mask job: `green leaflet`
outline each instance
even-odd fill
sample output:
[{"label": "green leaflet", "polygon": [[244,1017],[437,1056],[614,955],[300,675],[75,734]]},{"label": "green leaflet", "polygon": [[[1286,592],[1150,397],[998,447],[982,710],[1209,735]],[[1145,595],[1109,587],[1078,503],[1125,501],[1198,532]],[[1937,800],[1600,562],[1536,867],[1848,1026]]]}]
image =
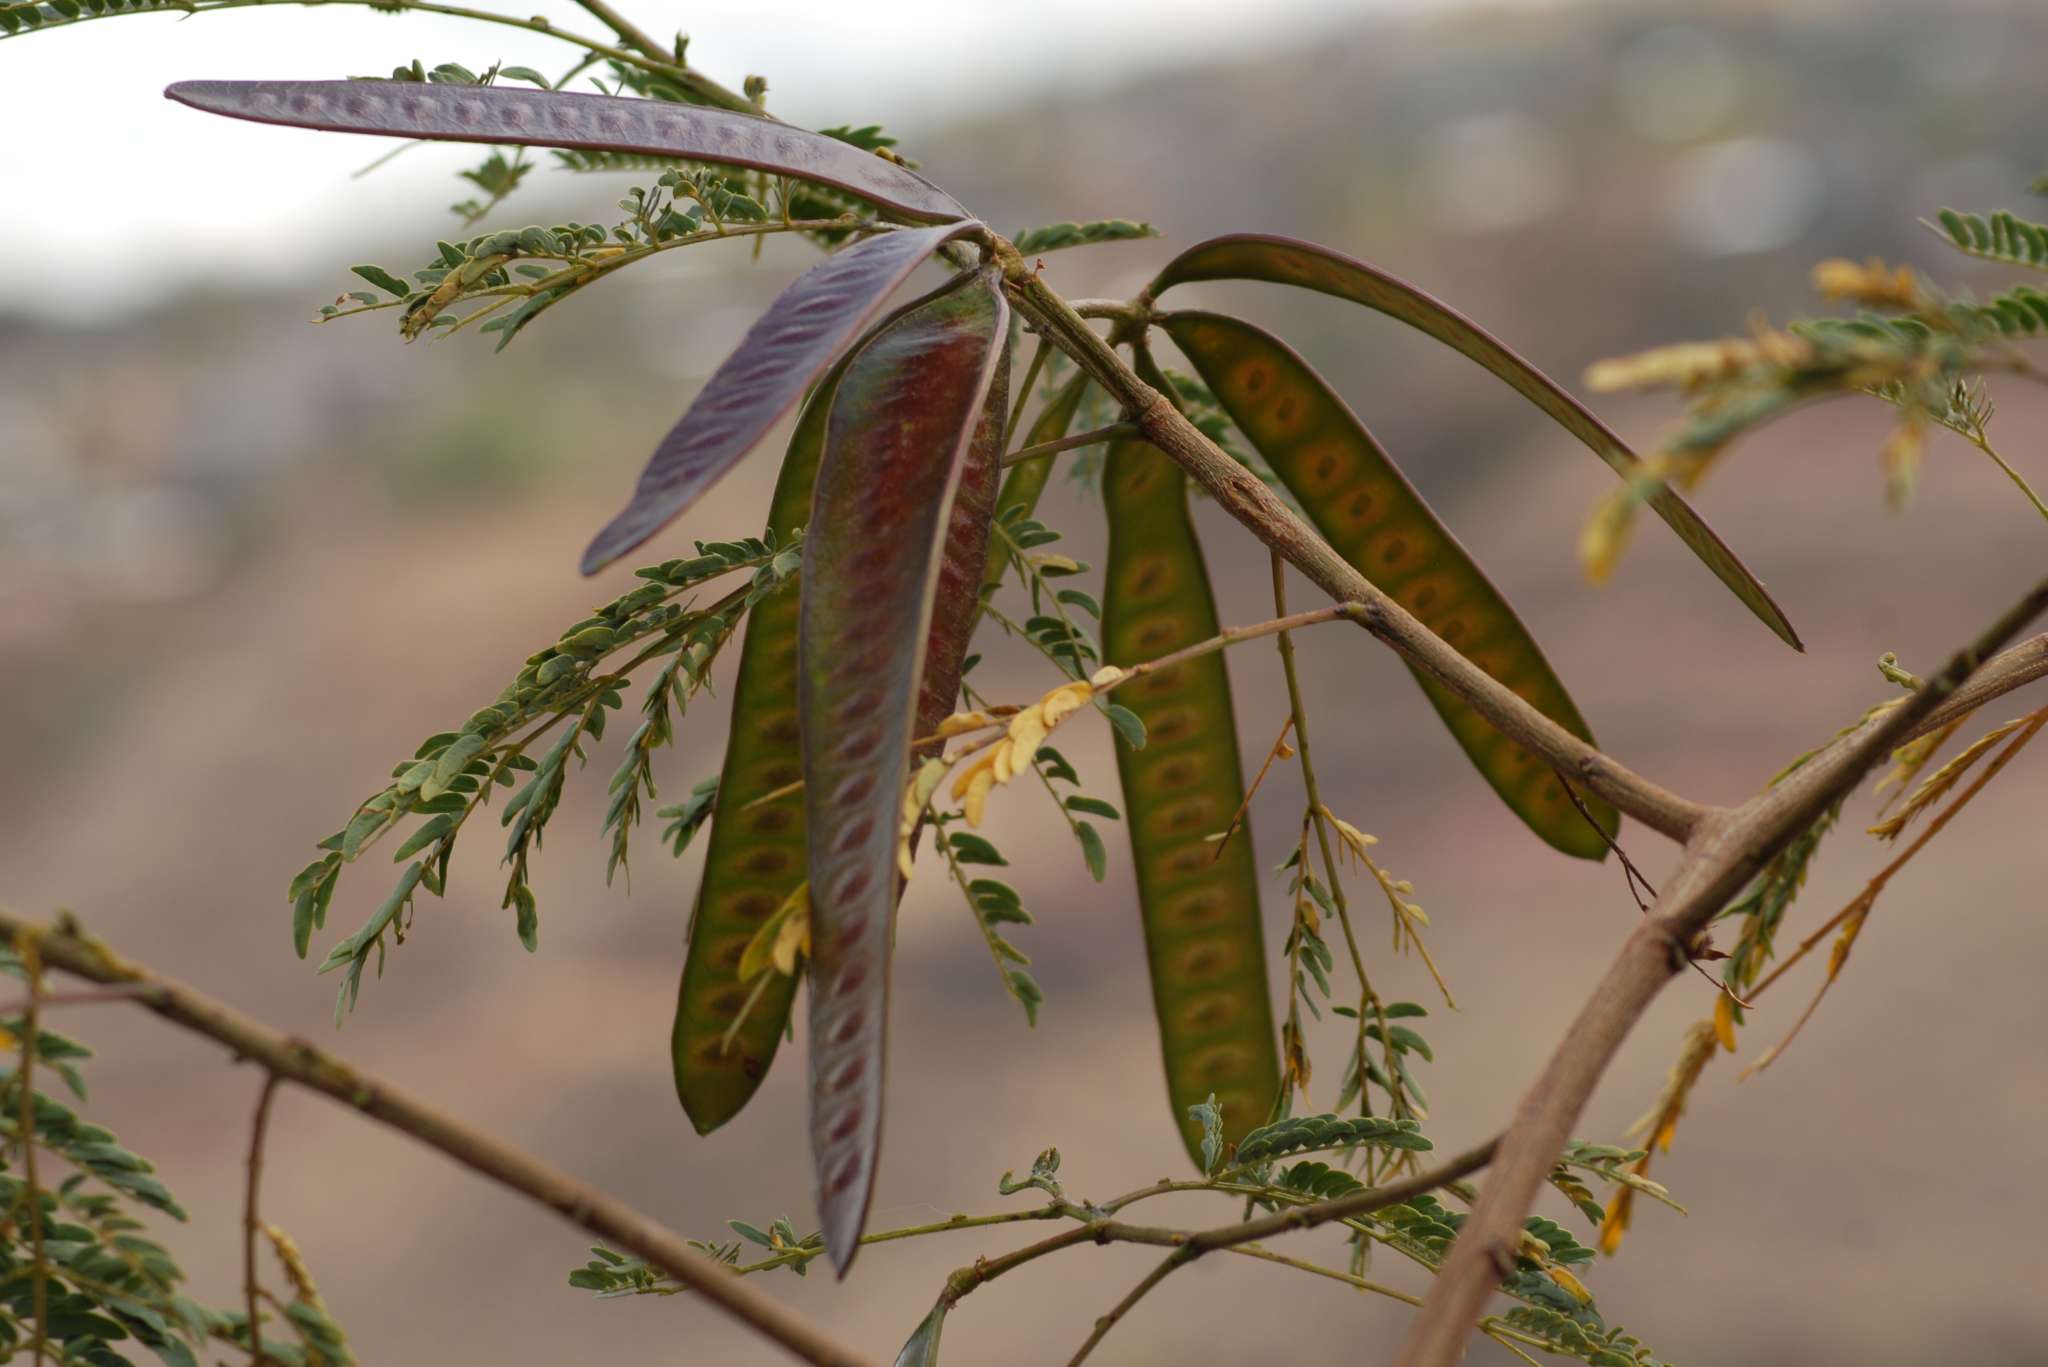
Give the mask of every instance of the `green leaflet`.
[{"label": "green leaflet", "polygon": [[[1220,651],[1158,672],[1118,689],[1114,697],[1142,719],[1148,739],[1144,749],[1116,746],[1172,1113],[1198,1166],[1203,1132],[1188,1111],[1213,1093],[1222,1111],[1224,1139],[1232,1143],[1269,1117],[1280,1083],[1250,831],[1241,831],[1220,852],[1205,837],[1226,829],[1244,793],[1226,666]],[[1124,441],[1111,446],[1102,489],[1110,530],[1102,638],[1107,660],[1127,667],[1208,638],[1219,630],[1207,573],[1188,512],[1183,472],[1148,442]]]},{"label": "green leaflet", "polygon": [[992,275],[970,274],[878,331],[852,355],[835,393],[804,548],[797,689],[801,726],[813,951],[810,1001],[811,1140],[819,1211],[829,1254],[842,1276],[856,1253],[873,1185],[882,1121],[891,940],[898,885],[898,837],[908,757],[918,714],[918,685],[949,524],[1006,338],[1008,306]]},{"label": "green leaflet", "polygon": [[[1089,385],[1085,374],[1077,372],[1057,393],[1035,420],[1021,444],[1027,446],[1058,440],[1066,435]],[[1019,507],[1027,517],[1035,506],[1052,475],[1055,462],[1049,458],[1027,461],[1012,468],[1004,478],[996,504],[997,514]],[[1008,545],[999,543],[990,547],[983,585],[998,585],[1008,564]]]},{"label": "green leaflet", "polygon": [[[1239,320],[1203,312],[1167,315],[1161,323],[1254,446],[1263,454],[1331,545],[1366,577],[1479,667],[1570,732],[1592,743],[1586,724],[1526,627],[1351,411],[1308,364],[1277,338]],[[1419,670],[1417,680],[1469,757],[1506,804],[1545,841],[1569,855],[1604,860],[1608,845],[1572,805],[1556,773]],[[1618,829],[1618,816],[1603,804],[1588,803],[1610,836]]]},{"label": "green leaflet", "polygon": [[[1455,349],[1496,376],[1573,435],[1627,480],[1643,472],[1642,462],[1606,425],[1554,381],[1461,313],[1405,281],[1322,246],[1290,238],[1237,233],[1194,245],[1170,263],[1144,292],[1149,299],[1178,283],[1237,278],[1288,284],[1348,299],[1407,323]],[[1804,650],[1797,633],[1759,580],[1676,491],[1660,483],[1645,499],[1688,548],[1771,630],[1795,649]]]}]

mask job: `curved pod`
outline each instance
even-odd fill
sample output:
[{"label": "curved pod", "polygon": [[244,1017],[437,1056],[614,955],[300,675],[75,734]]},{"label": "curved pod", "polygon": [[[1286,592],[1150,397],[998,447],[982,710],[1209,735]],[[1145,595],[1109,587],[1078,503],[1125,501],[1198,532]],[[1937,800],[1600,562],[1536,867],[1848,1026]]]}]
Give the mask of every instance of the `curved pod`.
[{"label": "curved pod", "polygon": [[[1350,300],[1404,322],[1460,352],[1503,381],[1583,443],[1625,479],[1641,473],[1643,463],[1617,435],[1566,390],[1465,315],[1404,280],[1317,244],[1280,236],[1237,233],[1198,243],[1171,261],[1146,290],[1145,297],[1154,297],[1175,284],[1209,280],[1241,279],[1293,285]],[[1705,566],[1760,620],[1796,650],[1804,648],[1793,627],[1763,585],[1678,492],[1661,484],[1646,501]]]},{"label": "curved pod", "polygon": [[[1244,794],[1227,671],[1220,651],[1158,671],[1116,690],[1116,700],[1136,713],[1147,727],[1145,748],[1116,747],[1170,1102],[1177,1126],[1198,1166],[1202,1134],[1186,1109],[1216,1094],[1228,1143],[1268,1120],[1280,1085],[1251,833],[1243,829],[1220,852],[1206,837],[1226,829]],[[1103,495],[1110,528],[1103,617],[1103,644],[1109,662],[1128,667],[1213,636],[1219,629],[1208,577],[1188,511],[1183,471],[1149,443],[1132,440],[1112,445],[1104,470]]]},{"label": "curved pod", "polygon": [[[1560,725],[1591,744],[1587,725],[1533,638],[1501,595],[1347,406],[1306,362],[1278,339],[1240,320],[1204,313],[1176,313],[1161,322],[1241,429],[1295,495],[1320,532],[1348,562],[1467,658]],[[1607,843],[1575,809],[1555,773],[1527,749],[1511,741],[1427,675],[1415,670],[1419,684],[1469,757],[1506,804],[1541,838],[1567,854],[1598,860],[1606,856]],[[1618,829],[1618,815],[1597,802],[1590,807],[1609,835]]]},{"label": "curved pod", "polygon": [[896,846],[908,757],[918,711],[918,687],[948,521],[1006,334],[1008,304],[985,272],[910,311],[870,338],[851,358],[836,390],[817,479],[801,581],[798,687],[811,907],[811,1136],[819,1210],[828,1252],[842,1275],[854,1256],[872,1191],[881,1128],[892,922],[897,893]]},{"label": "curved pod", "polygon": [[939,222],[966,219],[967,213],[950,195],[903,166],[830,137],[760,116],[669,101],[499,86],[442,85],[380,80],[300,81],[189,80],[168,86],[165,97],[203,111],[251,121],[331,131],[400,136],[419,139],[617,151],[750,167],[838,188],[915,221]]},{"label": "curved pod", "polygon": [[[750,987],[737,974],[742,954],[760,927],[804,883],[805,833],[802,798],[795,791],[754,806],[802,777],[796,689],[798,595],[787,590],[764,599],[748,615],[733,697],[726,750],[671,1037],[671,1055],[678,1098],[698,1134],[708,1133],[738,1114],[764,1079],[785,1032],[797,979],[772,973],[749,1009]],[[839,373],[836,369],[813,392],[799,417],[772,497],[768,525],[780,542],[807,523],[826,422]]]},{"label": "curved pod", "polygon": [[646,540],[689,507],[784,415],[915,268],[951,239],[980,226],[972,223],[891,232],[852,243],[809,269],[781,293],[709,379],[643,469],[627,506],[598,533],[584,553],[581,570],[591,574]]}]

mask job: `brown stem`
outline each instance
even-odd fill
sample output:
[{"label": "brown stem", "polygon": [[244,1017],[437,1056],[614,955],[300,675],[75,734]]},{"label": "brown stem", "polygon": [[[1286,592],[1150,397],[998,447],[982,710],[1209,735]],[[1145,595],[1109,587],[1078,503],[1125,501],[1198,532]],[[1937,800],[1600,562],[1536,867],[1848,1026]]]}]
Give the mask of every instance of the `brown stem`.
[{"label": "brown stem", "polygon": [[802,1360],[823,1367],[867,1367],[868,1359],[831,1339],[758,1290],[689,1247],[682,1237],[636,1210],[507,1143],[462,1124],[386,1082],[363,1073],[302,1040],[291,1039],[190,988],[125,961],[66,922],[44,929],[0,912],[0,936],[18,949],[37,944],[43,963],[98,983],[134,983],[150,989],[137,1001],[168,1021],[225,1045],[235,1057],[255,1062],[276,1077],[327,1095],[552,1210],[588,1232],[649,1262]]},{"label": "brown stem", "polygon": [[1190,1246],[1204,1252],[1267,1239],[1283,1233],[1365,1215],[1400,1204],[1471,1175],[1492,1163],[1501,1137],[1497,1137],[1452,1158],[1436,1169],[1396,1182],[1323,1201],[1297,1206],[1258,1218],[1197,1232],[1189,1240]]},{"label": "brown stem", "polygon": [[[1105,1221],[1083,1226],[1004,1258],[962,1272],[988,1269],[983,1281],[1023,1261],[1090,1239],[1103,1243],[1114,1242],[1166,1244],[1174,1250],[1105,1316],[1097,1320],[1090,1335],[1068,1365],[1081,1364],[1132,1306],[1175,1269],[1215,1250],[1237,1250],[1271,1236],[1385,1209],[1454,1182],[1490,1163],[1498,1141],[1488,1141],[1427,1174],[1334,1199],[1295,1207],[1257,1219],[1195,1232],[1162,1230]],[[1337,1274],[1260,1250],[1257,1255],[1327,1275]],[[1370,1290],[1386,1289],[1339,1276]]]},{"label": "brown stem", "polygon": [[1068,1367],[1079,1367],[1106,1335],[1137,1302],[1174,1270],[1192,1260],[1195,1255],[1183,1246],[1170,1253],[1115,1306],[1107,1314],[1096,1321],[1089,1336],[1069,1361]]},{"label": "brown stem", "polygon": [[1901,740],[1902,744],[1939,728],[2001,696],[2025,685],[2048,676],[2048,633],[2041,633],[2017,644],[1986,661],[1971,677],[1911,728]]},{"label": "brown stem", "polygon": [[32,1000],[38,1008],[129,1001],[148,995],[148,989],[137,985],[117,985],[117,986],[37,994],[32,998],[0,1006],[0,1019],[9,1019],[27,1014]]},{"label": "brown stem", "polygon": [[1518,1108],[1475,1209],[1460,1233],[1396,1360],[1396,1367],[1450,1367],[1462,1357],[1468,1336],[1500,1278],[1500,1259],[1511,1254],[1523,1220],[1594,1087],[1637,1019],[1685,961],[1687,950],[1731,895],[1965,684],[1982,663],[2048,607],[2048,581],[2042,581],[1914,695],[1867,718],[1864,723],[1739,809],[1710,818],[1687,840],[1679,866],[1651,914],[1639,923]]},{"label": "brown stem", "polygon": [[266,1073],[252,1124],[247,1170],[244,1221],[244,1288],[247,1302],[250,1355],[253,1367],[261,1367],[266,1360],[260,1328],[260,1286],[258,1272],[258,1241],[261,1230],[259,1211],[260,1176],[272,1105],[279,1081],[278,1073]]}]

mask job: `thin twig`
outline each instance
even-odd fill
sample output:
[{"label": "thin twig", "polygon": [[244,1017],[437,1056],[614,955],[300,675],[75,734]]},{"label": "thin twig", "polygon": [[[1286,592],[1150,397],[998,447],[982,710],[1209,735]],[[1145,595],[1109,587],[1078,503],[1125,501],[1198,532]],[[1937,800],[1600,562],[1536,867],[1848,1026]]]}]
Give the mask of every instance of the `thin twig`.
[{"label": "thin twig", "polygon": [[1006,452],[1021,422],[1051,348],[1049,342],[1041,336],[1036,344],[1006,422],[1003,435],[1003,446]]},{"label": "thin twig", "polygon": [[1478,1172],[1492,1163],[1501,1138],[1497,1137],[1455,1156],[1436,1168],[1413,1177],[1339,1197],[1297,1206],[1261,1217],[1197,1232],[1190,1237],[1188,1245],[1204,1252],[1267,1239],[1291,1231],[1312,1228],[1335,1221],[1350,1219],[1399,1205]]},{"label": "thin twig", "polygon": [[1366,608],[1358,602],[1338,602],[1324,607],[1291,614],[1243,627],[1226,627],[1213,637],[1129,668],[1096,690],[1099,695],[1125,685],[1146,675],[1245,641],[1340,620],[1356,620]]},{"label": "thin twig", "polygon": [[260,1321],[260,1284],[258,1270],[258,1241],[262,1228],[259,1212],[260,1177],[272,1105],[279,1082],[278,1074],[266,1073],[253,1119],[247,1167],[244,1220],[244,1287],[247,1304],[250,1354],[253,1367],[260,1367],[267,1360],[262,1341]]},{"label": "thin twig", "polygon": [[751,103],[691,69],[567,31],[543,17],[521,18],[513,15],[426,0],[189,0],[174,7],[161,10],[114,9],[88,10],[64,21],[66,26],[106,19],[123,14],[174,12],[186,17],[223,10],[279,6],[322,7],[341,4],[364,6],[388,12],[414,11],[515,28],[564,41],[596,54],[677,81],[714,104],[741,112],[759,112]]},{"label": "thin twig", "polygon": [[[1191,1233],[1127,1227],[1115,1222],[1086,1226],[1020,1252],[1033,1257],[1092,1238],[1099,1242],[1169,1243],[1175,1249],[1101,1320],[1068,1366],[1082,1362],[1114,1325],[1141,1298],[1176,1268],[1211,1251],[1240,1248],[1283,1233],[1368,1214],[1400,1204],[1480,1170],[1492,1160],[1497,1141],[1489,1141],[1426,1173],[1403,1181],[1329,1200],[1293,1207],[1265,1217]],[[1368,1284],[1364,1288],[1402,1297],[1384,1288]],[[1275,1254],[1269,1260],[1294,1263]],[[987,1265],[992,1269],[1005,1260],[993,1260]]]},{"label": "thin twig", "polygon": [[1025,447],[1005,457],[1002,463],[1005,469],[1027,462],[1045,458],[1067,450],[1138,435],[1140,430],[1136,423],[1116,422],[1102,427]]},{"label": "thin twig", "polygon": [[1069,1361],[1068,1367],[1076,1367],[1085,1360],[1113,1327],[1138,1301],[1174,1270],[1192,1260],[1195,1255],[1183,1248],[1170,1253],[1115,1306],[1107,1314],[1096,1321],[1088,1337]]},{"label": "thin twig", "polygon": [[1215,837],[1211,863],[1218,861],[1231,838],[1243,823],[1253,799],[1261,787],[1272,765],[1281,757],[1294,723],[1291,713],[1284,722],[1280,732],[1231,819],[1221,834]]},{"label": "thin twig", "polygon": [[27,1014],[32,1001],[37,1008],[129,1001],[149,995],[151,988],[141,984],[127,984],[38,994],[0,1007],[0,1019],[9,1019]]},{"label": "thin twig", "polygon": [[1653,902],[1657,896],[1656,890],[1641,873],[1625,850],[1597,819],[1565,774],[1553,765],[1553,771],[1566,795],[1578,813],[1603,842],[1618,858],[1624,870],[1627,886],[1640,911],[1647,914],[1648,906],[1641,894],[1646,893]]},{"label": "thin twig", "polygon": [[577,0],[579,6],[608,26],[626,43],[646,55],[664,63],[668,62],[669,55],[654,38],[615,10],[603,0]]},{"label": "thin twig", "polygon": [[[1348,903],[1331,845],[1327,821],[1328,809],[1321,798],[1308,734],[1306,710],[1299,682],[1292,637],[1283,630],[1276,639],[1298,748],[1309,822],[1313,825],[1323,869],[1360,990],[1355,1043],[1359,1065],[1358,1085],[1361,1107],[1369,1112],[1367,1010],[1370,1006],[1378,1027],[1385,1058],[1385,1074],[1390,1106],[1396,1115],[1413,1109],[1405,1095],[1393,1037],[1381,1001],[1372,986],[1348,910]],[[1275,613],[1286,615],[1285,563],[1276,550],[1269,555]],[[1297,876],[1307,878],[1305,850]],[[1403,915],[1397,903],[1395,913],[1397,926],[1402,925]],[[1389,1166],[1390,1171],[1402,1161],[1396,1158]]]},{"label": "thin twig", "polygon": [[2031,486],[2028,481],[1998,453],[1980,427],[1977,431],[1960,433],[1992,461],[2020,491],[2040,516],[2048,520],[2048,504]]},{"label": "thin twig", "polygon": [[1225,1250],[1233,1254],[1251,1257],[1275,1263],[1318,1276],[1342,1282],[1357,1289],[1385,1296],[1418,1308],[1423,1303],[1420,1297],[1332,1268],[1272,1251],[1255,1244],[1230,1246]]},{"label": "thin twig", "polygon": [[290,1038],[197,991],[124,960],[67,922],[45,929],[0,912],[0,936],[20,949],[29,942],[39,942],[42,962],[97,983],[142,983],[154,990],[137,1002],[178,1026],[215,1040],[238,1058],[252,1061],[282,1079],[328,1095],[363,1115],[395,1129],[563,1216],[574,1224],[662,1270],[802,1360],[823,1367],[867,1367],[869,1359],[829,1337],[691,1247],[681,1237],[630,1206],[499,1139],[469,1127],[382,1080],[362,1072],[304,1041]]}]

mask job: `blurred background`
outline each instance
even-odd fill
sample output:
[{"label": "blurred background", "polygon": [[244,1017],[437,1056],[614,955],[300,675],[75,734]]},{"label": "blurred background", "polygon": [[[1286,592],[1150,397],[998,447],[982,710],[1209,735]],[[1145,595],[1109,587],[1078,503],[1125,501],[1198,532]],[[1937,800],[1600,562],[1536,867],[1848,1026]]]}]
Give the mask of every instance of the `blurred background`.
[{"label": "blurred background", "polygon": [[[172,78],[378,74],[408,60],[566,64],[528,34],[333,11],[121,19],[0,45],[0,900],[23,915],[68,908],[125,952],[322,1043],[703,1238],[783,1214],[811,1228],[799,1050],[734,1124],[700,1140],[672,1100],[666,1037],[701,846],[675,861],[645,831],[629,888],[601,880],[602,755],[571,792],[538,865],[541,952],[518,947],[488,838],[476,841],[337,1036],[330,987],[291,955],[285,882],[412,745],[488,701],[524,657],[629,579],[579,580],[575,555],[740,328],[811,255],[797,243],[679,252],[559,307],[501,356],[473,337],[403,346],[384,315],[309,328],[361,261],[410,270],[455,223],[467,150],[423,147],[356,181],[384,144],[209,120],[157,97]],[[1569,384],[1596,358],[1808,311],[1814,260],[1881,253],[1961,284],[1988,282],[1915,221],[1943,205],[2030,213],[2048,12],[2025,2],[1260,5],[1074,4],[1032,7],[640,5],[646,27],[692,32],[691,60],[728,84],[764,72],[776,112],[811,126],[885,121],[930,174],[1006,231],[1056,219],[1146,218],[1168,238],[1050,256],[1047,276],[1069,295],[1130,293],[1177,248],[1219,230],[1294,232],[1370,259],[1449,299]],[[2048,1187],[2040,1183],[2044,766],[2030,753],[1890,888],[1840,985],[1792,1053],[1745,1083],[1726,1059],[1710,1068],[1659,1176],[1693,1213],[1643,1207],[1621,1255],[1587,1274],[1605,1314],[1678,1363],[2030,1364],[2048,1360]],[[1333,299],[1221,285],[1188,294],[1277,325],[1339,385],[1531,623],[1607,749],[1682,792],[1732,802],[1882,696],[1881,652],[1925,670],[2043,572],[2048,530],[1976,451],[1937,438],[1913,509],[1886,513],[1877,458],[1888,411],[1847,403],[1800,413],[1741,445],[1697,501],[1803,629],[1805,656],[1771,639],[1653,522],[1605,589],[1581,581],[1572,542],[1609,472],[1510,393],[1420,335]],[[1035,1032],[1001,991],[970,918],[926,879],[901,913],[889,1136],[871,1228],[1000,1208],[995,1179],[1057,1144],[1071,1191],[1100,1198],[1185,1167],[1161,1084],[1127,855],[1094,887],[1050,808],[1020,789],[991,808],[1038,924],[1017,933],[1049,998]],[[1636,915],[1617,870],[1553,856],[1487,795],[1394,659],[1355,632],[1304,638],[1324,785],[1433,916],[1433,948],[1462,1008],[1432,1014],[1431,1134],[1453,1151],[1497,1129]],[[320,1099],[285,1092],[273,1130],[264,1208],[302,1247],[368,1363],[759,1362],[777,1355],[687,1298],[599,1303],[563,1284],[586,1242],[554,1218]],[[152,1157],[196,1217],[177,1242],[204,1298],[238,1295],[240,1183],[256,1075],[130,1011],[78,1007],[60,1025],[101,1047],[90,1114]],[[1103,1345],[1100,1363],[1382,1362],[1409,1318],[1404,1307],[1246,1261],[1207,1259],[1166,1282]],[[975,1294],[946,1325],[949,1361],[1059,1362],[1154,1257],[1114,1247],[1049,1258]],[[955,1266],[1026,1242],[994,1231],[871,1248],[848,1283],[781,1277],[773,1291],[879,1358],[892,1357]],[[1712,1006],[1706,983],[1677,979],[1603,1084],[1580,1133],[1612,1141],[1656,1099],[1684,1028]],[[757,531],[775,466],[775,439],[650,551]],[[1265,555],[1210,505],[1198,506],[1226,621],[1267,617]],[[539,171],[491,226],[607,217],[629,180]],[[1836,909],[1881,862],[1859,798],[1794,913],[1794,934]],[[659,767],[667,801],[718,769],[726,703],[704,697]],[[1230,656],[1249,763],[1281,721],[1273,652],[1254,644]],[[1993,435],[2036,484],[2048,479],[2036,395],[2003,389]],[[374,859],[345,876],[320,952],[381,900],[390,874]],[[1100,503],[1061,480],[1043,511],[1099,562]],[[1374,974],[1392,996],[1431,1000],[1421,964],[1392,957],[1368,907]],[[1269,865],[1301,799],[1283,767],[1254,812]],[[1648,446],[1675,413],[1667,401],[1603,401],[1624,436]],[[1044,668],[1000,649],[980,678],[1021,699],[1050,684]],[[1062,738],[1093,792],[1115,797],[1105,735]],[[1790,1026],[1808,979],[1760,1009],[1743,1059]],[[1328,1106],[1345,1043],[1318,1035],[1315,1103]],[[1655,881],[1671,851],[1634,828],[1622,838]],[[1211,1224],[1227,1210],[1159,1205],[1156,1220]],[[1276,950],[1287,915],[1277,880],[1266,911]],[[1302,1236],[1298,1252],[1341,1258],[1336,1237]]]}]

